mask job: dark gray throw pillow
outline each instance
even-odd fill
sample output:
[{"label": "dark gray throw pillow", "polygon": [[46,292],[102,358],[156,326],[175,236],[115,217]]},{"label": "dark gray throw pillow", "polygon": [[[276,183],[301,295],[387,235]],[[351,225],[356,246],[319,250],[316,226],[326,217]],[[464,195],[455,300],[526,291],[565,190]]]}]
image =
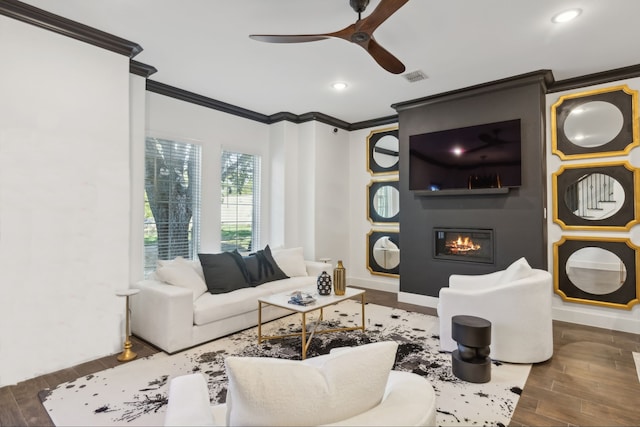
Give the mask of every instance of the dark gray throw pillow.
[{"label": "dark gray throw pillow", "polygon": [[288,278],[288,276],[279,268],[272,255],[269,246],[267,245],[264,250],[260,250],[243,257],[244,262],[252,285],[255,286],[268,282]]},{"label": "dark gray throw pillow", "polygon": [[224,293],[251,286],[242,257],[237,251],[232,252],[224,252],[216,254],[198,254],[199,259],[202,266],[206,284],[209,292],[213,294]]}]

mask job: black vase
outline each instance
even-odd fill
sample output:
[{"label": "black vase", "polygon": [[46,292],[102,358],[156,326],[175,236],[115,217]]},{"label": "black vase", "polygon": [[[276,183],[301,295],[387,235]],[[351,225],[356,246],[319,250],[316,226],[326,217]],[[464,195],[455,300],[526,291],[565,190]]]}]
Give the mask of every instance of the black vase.
[{"label": "black vase", "polygon": [[331,276],[324,270],[318,277],[317,282],[317,286],[318,294],[325,296],[331,294],[332,283]]}]

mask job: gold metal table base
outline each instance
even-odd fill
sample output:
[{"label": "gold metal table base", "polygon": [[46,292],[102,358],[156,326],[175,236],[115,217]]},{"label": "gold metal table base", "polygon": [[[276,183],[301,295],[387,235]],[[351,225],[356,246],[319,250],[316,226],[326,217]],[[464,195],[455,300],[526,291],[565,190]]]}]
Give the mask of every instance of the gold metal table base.
[{"label": "gold metal table base", "polygon": [[135,359],[137,356],[137,354],[131,350],[132,345],[131,340],[127,339],[124,344],[124,349],[122,353],[117,356],[117,360],[121,362],[126,362]]},{"label": "gold metal table base", "polygon": [[[302,318],[301,324],[302,328],[301,332],[277,335],[262,335],[262,312],[263,306],[274,305],[262,301],[258,301],[258,343],[268,340],[285,338],[295,336],[301,336],[301,359],[306,359],[307,352],[312,338],[316,334],[358,330],[365,331],[365,293],[360,294],[361,304],[361,326],[323,329],[319,330],[317,328],[323,319],[323,308],[331,305],[323,306],[308,312],[300,312]],[[307,333],[307,314],[319,310],[320,312],[319,317],[316,321],[309,336]]]}]

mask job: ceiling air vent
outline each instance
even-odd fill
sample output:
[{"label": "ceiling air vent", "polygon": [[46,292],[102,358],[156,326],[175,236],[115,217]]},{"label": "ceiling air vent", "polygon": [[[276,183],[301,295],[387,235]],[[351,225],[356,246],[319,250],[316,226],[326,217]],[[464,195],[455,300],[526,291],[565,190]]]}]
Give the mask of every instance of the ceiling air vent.
[{"label": "ceiling air vent", "polygon": [[420,70],[416,70],[418,71],[414,71],[404,74],[403,76],[406,80],[412,83],[427,79],[427,75],[422,71]]}]

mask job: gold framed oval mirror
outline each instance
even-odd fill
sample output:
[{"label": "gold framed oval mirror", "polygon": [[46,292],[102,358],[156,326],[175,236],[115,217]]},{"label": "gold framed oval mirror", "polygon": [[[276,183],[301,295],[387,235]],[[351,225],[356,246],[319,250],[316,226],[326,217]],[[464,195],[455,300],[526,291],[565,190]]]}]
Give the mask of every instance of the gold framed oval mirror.
[{"label": "gold framed oval mirror", "polygon": [[640,206],[634,196],[640,184],[640,172],[627,162],[604,162],[584,165],[564,165],[556,172],[552,174],[553,221],[558,224],[564,229],[626,231],[639,222],[639,216]]},{"label": "gold framed oval mirror", "polygon": [[588,91],[561,96],[551,109],[552,153],[558,155],[562,160],[622,155],[628,153],[631,149],[639,144],[637,107],[638,99],[638,92],[625,85]]},{"label": "gold framed oval mirror", "polygon": [[639,248],[626,238],[573,236],[563,236],[560,241],[554,243],[553,251],[554,255],[554,292],[560,296],[564,301],[595,305],[613,308],[630,309],[639,302],[640,284],[637,280],[640,254]]},{"label": "gold framed oval mirror", "polygon": [[614,253],[608,250],[598,247],[589,246],[581,248],[574,252],[569,256],[565,265],[565,271],[570,282],[579,289],[587,293],[598,295],[605,295],[617,291],[625,283],[627,274],[625,265],[619,257]]}]

